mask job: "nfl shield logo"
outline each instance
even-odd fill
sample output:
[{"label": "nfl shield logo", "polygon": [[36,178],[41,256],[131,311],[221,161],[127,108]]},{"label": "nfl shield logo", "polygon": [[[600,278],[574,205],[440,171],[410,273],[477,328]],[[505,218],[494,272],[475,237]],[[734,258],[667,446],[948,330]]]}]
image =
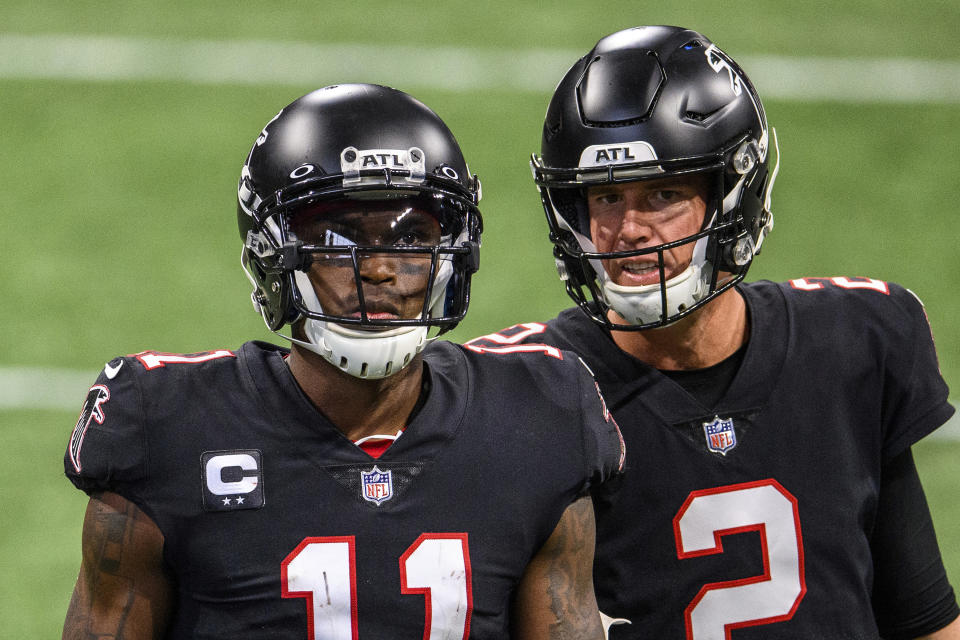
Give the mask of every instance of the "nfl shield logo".
[{"label": "nfl shield logo", "polygon": [[363,498],[368,501],[372,502],[379,506],[383,502],[393,497],[392,475],[392,471],[380,471],[376,465],[369,471],[361,471],[361,487]]},{"label": "nfl shield logo", "polygon": [[724,455],[737,445],[736,435],[732,419],[720,419],[717,415],[712,422],[703,423],[708,450]]}]

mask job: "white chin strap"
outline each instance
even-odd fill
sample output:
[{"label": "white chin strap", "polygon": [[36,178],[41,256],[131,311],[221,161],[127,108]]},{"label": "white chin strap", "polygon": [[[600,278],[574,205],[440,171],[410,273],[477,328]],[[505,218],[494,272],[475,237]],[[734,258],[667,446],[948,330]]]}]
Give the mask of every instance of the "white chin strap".
[{"label": "white chin strap", "polygon": [[[639,286],[622,286],[604,277],[603,290],[607,304],[630,324],[645,324],[662,321],[664,308],[661,298],[661,288],[659,283]],[[708,290],[700,266],[693,263],[681,273],[667,281],[666,290],[666,314],[668,318],[680,313],[705,296]]]},{"label": "white chin strap", "polygon": [[303,324],[308,341],[290,340],[318,354],[337,368],[355,377],[367,379],[381,379],[398,372],[410,363],[414,357],[423,350],[428,341],[427,337],[428,327],[424,326],[401,327],[384,331],[355,330],[333,323],[307,318]]}]

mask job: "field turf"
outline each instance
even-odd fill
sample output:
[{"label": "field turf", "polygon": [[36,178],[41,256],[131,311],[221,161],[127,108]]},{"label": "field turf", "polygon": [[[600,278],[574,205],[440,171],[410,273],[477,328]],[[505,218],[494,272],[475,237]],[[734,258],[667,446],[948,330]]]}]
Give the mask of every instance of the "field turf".
[{"label": "field turf", "polygon": [[[280,106],[318,86],[357,79],[333,76],[321,65],[307,73],[311,81],[210,84],[161,79],[22,78],[4,70],[30,61],[0,61],[0,209],[5,233],[0,265],[0,367],[46,367],[95,372],[112,356],[148,349],[178,352],[235,347],[250,338],[272,339],[249,305],[249,286],[239,267],[240,244],[235,225],[235,189],[240,167],[253,139]],[[402,50],[396,68],[440,66],[437,52],[523,50],[586,52],[601,35],[635,24],[681,24],[702,30],[735,57],[789,56],[857,60],[906,58],[958,65],[960,57],[950,45],[960,27],[960,4],[941,0],[896,5],[881,0],[651,3],[427,2],[301,3],[81,1],[65,3],[6,0],[0,7],[0,35],[112,36],[141,40],[282,42]],[[874,101],[766,99],[768,118],[778,131],[783,164],[773,197],[776,225],[749,277],[779,280],[803,276],[867,276],[899,282],[915,291],[926,303],[946,380],[960,390],[960,260],[957,256],[957,176],[960,172],[960,103],[911,102],[880,92]],[[462,340],[518,322],[547,319],[568,303],[553,269],[543,216],[526,161],[537,148],[549,91],[460,86],[402,86],[434,108],[450,125],[483,183],[485,234],[470,316],[450,337]],[[4,506],[0,534],[0,637],[56,638],[79,563],[79,532],[85,499],[62,476],[61,455],[77,412],[60,409],[0,409],[0,500]],[[915,449],[953,582],[960,583],[960,508],[956,504],[959,443],[937,438]],[[361,79],[397,84],[387,76]],[[77,411],[85,390],[77,389]]]}]

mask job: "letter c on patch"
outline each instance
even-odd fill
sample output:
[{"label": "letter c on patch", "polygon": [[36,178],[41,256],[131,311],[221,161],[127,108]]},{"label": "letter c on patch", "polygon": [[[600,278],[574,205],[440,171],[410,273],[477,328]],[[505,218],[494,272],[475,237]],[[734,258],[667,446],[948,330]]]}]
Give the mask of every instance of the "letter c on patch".
[{"label": "letter c on patch", "polygon": [[[205,474],[207,487],[212,494],[219,495],[228,495],[247,494],[253,492],[259,484],[259,472],[256,459],[248,454],[225,454],[211,457],[206,463]],[[223,480],[224,470],[239,467],[242,471],[241,479],[234,481],[227,481]],[[253,474],[243,473],[252,471]]]}]

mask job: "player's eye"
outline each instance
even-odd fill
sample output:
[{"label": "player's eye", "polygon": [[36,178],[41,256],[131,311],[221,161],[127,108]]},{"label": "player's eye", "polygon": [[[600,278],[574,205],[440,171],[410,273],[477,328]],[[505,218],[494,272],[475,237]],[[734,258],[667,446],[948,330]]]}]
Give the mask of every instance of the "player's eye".
[{"label": "player's eye", "polygon": [[660,208],[680,203],[688,200],[690,196],[684,191],[673,189],[660,189],[653,192],[648,196],[648,200],[653,208]]},{"label": "player's eye", "polygon": [[623,198],[621,194],[613,192],[609,193],[597,195],[595,199],[598,203],[602,205],[609,206],[614,205],[620,202]]},{"label": "player's eye", "polygon": [[439,240],[438,233],[435,233],[433,229],[425,228],[422,226],[416,226],[403,229],[398,229],[392,240],[392,244],[396,245],[419,246],[425,246],[437,244]]},{"label": "player's eye", "polygon": [[404,245],[417,245],[426,243],[425,237],[421,234],[413,232],[409,232],[398,238],[397,244]]}]

